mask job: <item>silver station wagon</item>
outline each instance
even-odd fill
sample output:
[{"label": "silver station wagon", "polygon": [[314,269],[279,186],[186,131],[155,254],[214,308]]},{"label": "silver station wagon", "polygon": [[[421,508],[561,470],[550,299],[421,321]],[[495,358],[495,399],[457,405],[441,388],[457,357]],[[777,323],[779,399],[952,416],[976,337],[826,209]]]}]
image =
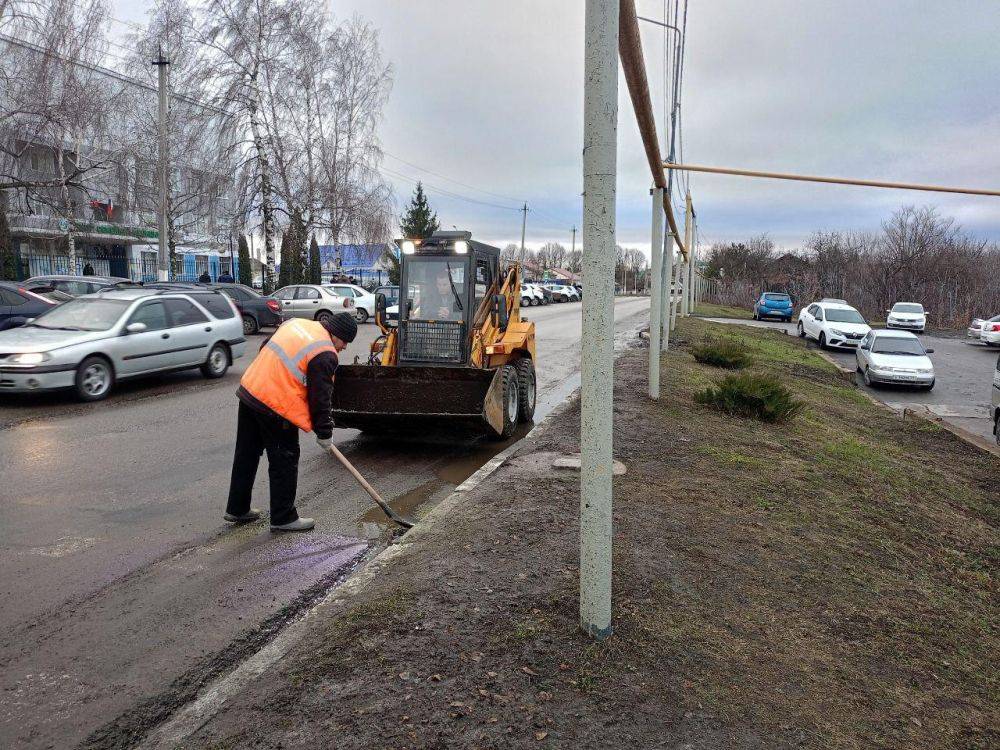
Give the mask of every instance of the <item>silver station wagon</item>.
[{"label": "silver station wagon", "polygon": [[55,307],[19,328],[0,332],[0,392],[33,392],[71,388],[82,401],[97,401],[107,396],[116,381],[161,372],[199,368],[206,378],[221,378],[234,360],[244,354],[245,342],[241,318],[229,297],[216,291],[163,291],[134,288],[113,290],[83,296]]}]

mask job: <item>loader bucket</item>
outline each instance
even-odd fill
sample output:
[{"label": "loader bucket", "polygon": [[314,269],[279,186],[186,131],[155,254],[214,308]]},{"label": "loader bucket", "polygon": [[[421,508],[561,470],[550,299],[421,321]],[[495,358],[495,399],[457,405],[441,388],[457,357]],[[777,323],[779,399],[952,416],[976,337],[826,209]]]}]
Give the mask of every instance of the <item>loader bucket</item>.
[{"label": "loader bucket", "polygon": [[497,369],[465,367],[387,366],[348,365],[337,368],[332,404],[334,420],[337,426],[377,432],[417,433],[432,429],[465,431],[499,435],[503,428],[502,380]]}]

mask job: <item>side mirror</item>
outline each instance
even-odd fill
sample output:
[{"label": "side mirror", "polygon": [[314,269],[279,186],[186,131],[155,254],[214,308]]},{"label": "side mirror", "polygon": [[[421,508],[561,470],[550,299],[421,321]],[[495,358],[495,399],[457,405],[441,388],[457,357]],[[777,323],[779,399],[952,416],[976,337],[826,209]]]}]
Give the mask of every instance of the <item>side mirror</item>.
[{"label": "side mirror", "polygon": [[493,311],[495,318],[497,328],[501,331],[506,331],[509,324],[509,315],[505,299],[502,295],[496,294],[493,298]]},{"label": "side mirror", "polygon": [[385,323],[385,317],[387,304],[385,295],[381,293],[375,294],[375,321],[377,326],[383,327]]},{"label": "side mirror", "polygon": [[136,322],[126,325],[126,332],[130,334],[135,334],[144,332],[148,330],[148,326],[144,323],[140,322]]},{"label": "side mirror", "polygon": [[925,353],[930,354],[934,353],[935,350],[932,348],[927,348],[926,350],[925,348]]}]

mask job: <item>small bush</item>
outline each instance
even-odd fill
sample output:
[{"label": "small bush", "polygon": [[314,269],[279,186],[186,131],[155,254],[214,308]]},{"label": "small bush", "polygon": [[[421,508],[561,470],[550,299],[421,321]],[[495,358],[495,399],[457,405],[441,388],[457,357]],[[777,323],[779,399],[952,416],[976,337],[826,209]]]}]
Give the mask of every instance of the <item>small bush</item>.
[{"label": "small bush", "polygon": [[730,414],[759,419],[766,422],[783,422],[792,419],[804,408],[804,403],[794,398],[791,392],[774,376],[749,373],[735,375],[729,375],[716,387],[710,387],[703,391],[696,393],[695,400],[699,403],[713,407]]},{"label": "small bush", "polygon": [[696,361],[713,366],[728,369],[741,369],[748,366],[751,362],[751,357],[746,347],[734,341],[725,340],[723,341],[710,341],[693,348],[692,354]]}]

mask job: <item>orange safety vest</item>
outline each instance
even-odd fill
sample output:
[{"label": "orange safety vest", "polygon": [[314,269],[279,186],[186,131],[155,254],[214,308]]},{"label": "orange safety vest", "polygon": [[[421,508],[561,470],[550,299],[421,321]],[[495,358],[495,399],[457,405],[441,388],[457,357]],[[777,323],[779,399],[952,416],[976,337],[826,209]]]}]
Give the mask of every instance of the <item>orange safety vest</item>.
[{"label": "orange safety vest", "polygon": [[282,324],[260,352],[241,379],[241,386],[256,399],[287,420],[306,432],[313,431],[308,402],[306,376],[308,365],[312,359],[323,352],[337,353],[329,334],[319,322],[300,319],[292,319]]}]

